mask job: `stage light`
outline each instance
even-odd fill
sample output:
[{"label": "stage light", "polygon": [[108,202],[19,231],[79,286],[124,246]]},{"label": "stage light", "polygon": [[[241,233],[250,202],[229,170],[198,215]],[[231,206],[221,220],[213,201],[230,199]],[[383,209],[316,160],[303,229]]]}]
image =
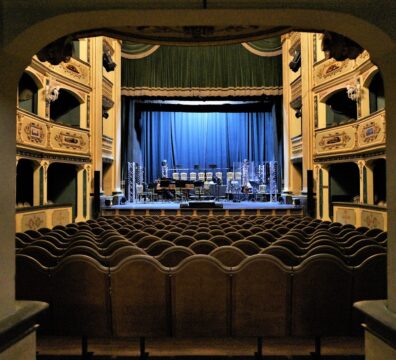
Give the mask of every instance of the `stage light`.
[{"label": "stage light", "polygon": [[103,66],[106,70],[108,72],[114,71],[114,70],[117,65],[117,64],[113,62],[112,58],[109,52],[104,52],[103,55]]},{"label": "stage light", "polygon": [[294,56],[292,60],[289,64],[289,68],[294,72],[297,72],[301,66],[301,50],[297,49],[298,50],[295,50]]}]

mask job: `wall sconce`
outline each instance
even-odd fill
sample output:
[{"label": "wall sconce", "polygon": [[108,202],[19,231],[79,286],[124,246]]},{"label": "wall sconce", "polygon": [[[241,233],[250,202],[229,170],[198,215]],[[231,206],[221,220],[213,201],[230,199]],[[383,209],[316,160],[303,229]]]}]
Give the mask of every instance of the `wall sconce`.
[{"label": "wall sconce", "polygon": [[60,90],[60,86],[52,84],[47,84],[46,87],[45,97],[47,105],[48,105],[52,102],[56,101],[58,99]]},{"label": "wall sconce", "polygon": [[360,97],[361,88],[360,83],[357,79],[355,83],[356,84],[348,84],[346,87],[347,94],[348,98],[352,100],[353,101],[358,101],[358,100]]}]

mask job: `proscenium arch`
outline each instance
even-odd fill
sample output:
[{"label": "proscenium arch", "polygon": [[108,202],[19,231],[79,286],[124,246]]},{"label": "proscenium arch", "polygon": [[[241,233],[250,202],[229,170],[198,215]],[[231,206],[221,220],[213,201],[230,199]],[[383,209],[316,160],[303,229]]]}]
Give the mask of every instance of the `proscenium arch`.
[{"label": "proscenium arch", "polygon": [[[85,2],[57,3],[55,8],[49,7],[42,12],[30,11],[36,4],[32,2],[27,3],[23,8],[14,6],[12,1],[4,2],[2,10],[2,22],[3,36],[0,51],[0,77],[2,81],[0,92],[0,117],[7,120],[0,121],[0,131],[5,140],[0,143],[2,162],[0,169],[9,175],[4,179],[0,198],[4,210],[0,220],[0,226],[3,235],[0,250],[0,258],[8,260],[3,265],[0,272],[0,283],[4,284],[0,297],[0,319],[14,312],[15,291],[13,287],[15,268],[13,256],[15,249],[14,241],[15,223],[14,209],[15,195],[15,172],[6,171],[15,167],[16,143],[15,134],[16,102],[15,90],[20,76],[30,62],[32,56],[43,47],[56,39],[69,34],[87,30],[102,29],[113,26],[142,25],[174,26],[193,25],[226,25],[233,24],[242,25],[291,26],[297,30],[320,31],[324,29],[340,33],[354,40],[369,51],[372,60],[381,70],[384,79],[387,104],[387,135],[389,140],[396,131],[396,95],[392,92],[396,85],[396,34],[393,30],[391,18],[386,24],[385,16],[364,13],[371,22],[359,17],[361,4],[354,2],[344,10],[337,1],[322,2],[318,0],[310,2],[295,0],[285,0],[281,2],[265,1],[241,1],[230,5],[221,1],[217,1],[219,7],[233,6],[233,9],[201,9],[202,1],[195,1],[188,4],[196,9],[186,9],[187,5],[177,1],[147,1],[144,5],[138,1],[119,0],[109,4],[102,2],[89,3]],[[396,191],[390,187],[391,181],[389,174],[396,174],[396,158],[388,157],[387,178],[389,202],[388,208],[389,224],[396,224]],[[396,262],[388,261],[388,280],[389,308],[396,313]],[[396,226],[391,226],[388,231],[389,237],[388,254],[396,254]],[[387,154],[396,153],[396,142],[387,141]],[[72,6],[82,11],[69,12]],[[130,9],[145,6],[145,10]],[[156,6],[168,7],[157,11]],[[373,23],[379,23],[383,30]]]}]

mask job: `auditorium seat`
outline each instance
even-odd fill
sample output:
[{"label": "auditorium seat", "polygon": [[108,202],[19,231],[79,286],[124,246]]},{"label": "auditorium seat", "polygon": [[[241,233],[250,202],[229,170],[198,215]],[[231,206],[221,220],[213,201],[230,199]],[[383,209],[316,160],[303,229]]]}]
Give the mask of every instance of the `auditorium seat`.
[{"label": "auditorium seat", "polygon": [[232,336],[285,336],[289,335],[290,312],[289,307],[291,280],[291,269],[283,264],[273,256],[261,254],[249,257],[233,270],[232,285],[233,292],[232,307],[233,311],[232,318]]},{"label": "auditorium seat", "polygon": [[344,251],[347,255],[351,255],[355,253],[360,249],[362,248],[370,245],[377,246],[379,245],[378,242],[372,239],[366,238],[365,238],[357,241],[350,246],[348,247],[343,247]]},{"label": "auditorium seat", "polygon": [[387,232],[382,232],[380,233],[373,238],[380,243],[386,243],[387,237]]},{"label": "auditorium seat", "polygon": [[347,265],[348,265],[348,257],[343,254],[341,250],[334,246],[326,245],[319,245],[311,248],[303,255],[301,256],[301,260],[304,261],[304,260],[314,256],[314,255],[318,255],[327,254],[332,255],[336,257],[342,261]]},{"label": "auditorium seat", "polygon": [[110,269],[111,281],[111,304],[114,336],[120,337],[147,336],[152,337],[165,336],[169,336],[169,321],[168,317],[170,304],[168,303],[169,297],[167,296],[169,278],[166,273],[166,269],[156,260],[151,257],[142,255],[136,255],[125,259],[115,267]]},{"label": "auditorium seat", "polygon": [[197,240],[197,241],[190,245],[189,248],[197,254],[208,254],[218,246],[208,240]]},{"label": "auditorium seat", "polygon": [[270,255],[280,260],[285,266],[292,267],[296,266],[301,263],[301,259],[300,257],[296,255],[288,249],[284,247],[275,245],[273,245],[261,250],[260,254],[265,254]]},{"label": "auditorium seat", "polygon": [[149,247],[152,244],[156,242],[161,240],[161,239],[153,235],[146,235],[143,237],[138,241],[134,244],[140,248],[145,249]]},{"label": "auditorium seat", "polygon": [[111,332],[110,302],[108,270],[92,258],[82,255],[71,255],[64,259],[52,271],[53,300],[52,305],[53,325],[55,334],[64,335],[99,337],[110,336]]},{"label": "auditorium seat", "polygon": [[275,245],[284,247],[288,249],[293,253],[298,256],[301,256],[305,254],[305,249],[300,247],[299,246],[299,245],[289,240],[283,239],[282,239],[274,242],[272,245]]},{"label": "auditorium seat", "polygon": [[239,265],[247,256],[243,251],[238,248],[232,246],[224,245],[222,246],[217,248],[211,251],[209,255],[215,258],[221,262],[223,266],[228,267],[233,267]]},{"label": "auditorium seat", "polygon": [[267,230],[265,230],[255,234],[257,236],[258,236],[271,243],[275,242],[278,239],[272,234],[267,232]]},{"label": "auditorium seat", "polygon": [[106,261],[109,267],[113,267],[118,265],[121,261],[130,256],[137,255],[147,255],[145,251],[144,250],[137,247],[131,246],[129,247],[123,247],[116,250],[110,255],[107,257]]},{"label": "auditorium seat", "polygon": [[237,248],[244,252],[247,256],[258,254],[261,250],[261,248],[255,243],[249,240],[245,240],[247,239],[243,240],[239,240],[232,243],[232,246]]},{"label": "auditorium seat", "polygon": [[28,230],[24,232],[26,233],[24,234],[26,234],[31,237],[31,238],[36,239],[40,238],[42,234],[39,232],[35,230]]},{"label": "auditorium seat", "polygon": [[115,251],[120,248],[125,247],[131,247],[131,246],[135,247],[135,245],[130,242],[126,240],[118,240],[111,243],[107,246],[108,247],[102,248],[101,253],[105,256],[110,256]]},{"label": "auditorium seat", "polygon": [[98,261],[101,265],[106,266],[107,262],[106,261],[106,256],[98,252],[95,248],[83,245],[76,245],[78,246],[73,246],[67,249],[64,253],[61,258],[62,259],[66,258],[72,255],[84,255],[89,257]]},{"label": "auditorium seat", "polygon": [[156,258],[163,266],[168,267],[175,267],[179,265],[183,260],[191,256],[195,255],[194,251],[187,247],[181,246],[175,246],[169,248],[165,250],[158,256]]},{"label": "auditorium seat", "polygon": [[21,240],[26,244],[32,243],[32,242],[36,240],[27,234],[21,232],[17,232],[15,235],[17,238]]},{"label": "auditorium seat", "polygon": [[42,301],[50,304],[50,308],[41,314],[38,320],[40,326],[38,330],[39,333],[50,334],[52,329],[51,324],[51,318],[52,290],[50,278],[50,270],[29,255],[21,254],[17,254],[16,257],[15,282],[15,294],[16,300],[31,300]]},{"label": "auditorium seat", "polygon": [[380,245],[368,245],[361,248],[354,253],[349,256],[349,262],[351,266],[357,267],[361,265],[365,260],[374,255],[379,254],[386,254],[386,249]]},{"label": "auditorium seat", "polygon": [[34,245],[29,245],[25,247],[19,252],[19,254],[23,254],[31,257],[38,261],[41,265],[47,268],[56,266],[58,262],[58,256],[53,254],[48,250],[47,249],[40,246]]},{"label": "auditorium seat", "polygon": [[245,238],[243,235],[235,231],[231,231],[233,232],[226,232],[226,236],[232,241],[234,242],[235,241],[241,240]]},{"label": "auditorium seat", "polygon": [[197,241],[204,240],[209,240],[212,236],[209,232],[201,231],[202,232],[197,232],[194,236],[193,234],[194,239],[199,240]]},{"label": "auditorium seat", "polygon": [[294,269],[292,288],[292,336],[345,336],[350,334],[351,315],[352,307],[352,271],[339,259],[332,255],[325,255],[321,254],[310,257]]},{"label": "auditorium seat", "polygon": [[217,235],[210,238],[210,241],[219,247],[231,245],[233,243],[227,236],[223,235]]},{"label": "auditorium seat", "polygon": [[173,242],[176,238],[180,236],[182,234],[179,232],[174,232],[170,231],[172,232],[167,232],[169,233],[165,235],[161,238],[164,240],[167,240]]},{"label": "auditorium seat", "polygon": [[172,242],[175,244],[175,245],[188,247],[193,243],[197,241],[194,237],[183,234],[179,236]]},{"label": "auditorium seat", "polygon": [[197,336],[222,337],[230,335],[227,325],[230,313],[229,303],[230,285],[229,276],[220,262],[212,257],[201,255],[195,255],[186,259],[172,271],[171,284],[173,297],[172,301],[173,327],[173,334],[177,337],[195,337]]},{"label": "auditorium seat", "polygon": [[210,233],[212,237],[213,236],[224,235],[225,233],[223,229],[210,229]]},{"label": "auditorium seat", "polygon": [[175,246],[174,243],[171,242],[167,240],[160,240],[156,242],[155,242],[145,249],[146,253],[151,256],[156,256],[160,255],[163,251],[171,247]]},{"label": "auditorium seat", "polygon": [[40,240],[37,240],[32,243],[35,246],[37,246],[45,249],[49,251],[52,255],[57,256],[61,256],[63,253],[65,249],[66,248],[60,248],[56,246],[50,242],[46,240]]},{"label": "auditorium seat", "polygon": [[[386,254],[384,253],[370,256],[354,269],[354,283],[352,297],[352,302],[355,302],[363,300],[376,300],[385,299],[387,296],[387,265]],[[363,329],[362,329],[361,325],[364,321],[364,315],[353,308],[352,318],[353,320],[353,327],[352,329],[355,334],[361,334]]]}]

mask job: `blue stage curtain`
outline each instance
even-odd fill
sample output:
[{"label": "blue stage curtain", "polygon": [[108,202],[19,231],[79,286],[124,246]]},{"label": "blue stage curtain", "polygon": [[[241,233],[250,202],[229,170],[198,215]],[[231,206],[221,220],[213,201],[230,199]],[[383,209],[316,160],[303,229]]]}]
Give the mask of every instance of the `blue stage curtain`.
[{"label": "blue stage curtain", "polygon": [[139,142],[139,146],[129,144],[127,152],[134,149],[140,148],[139,159],[133,158],[145,167],[145,180],[150,183],[161,175],[161,161],[167,159],[169,168],[174,168],[179,165],[192,171],[195,164],[199,164],[201,169],[207,169],[210,164],[216,164],[220,169],[232,168],[234,162],[239,162],[245,159],[259,163],[265,161],[278,161],[280,171],[282,167],[282,131],[279,127],[274,104],[272,111],[258,112],[195,112],[163,111],[143,111],[136,116],[130,115],[129,120],[135,121],[134,129],[138,135],[133,140]]}]

